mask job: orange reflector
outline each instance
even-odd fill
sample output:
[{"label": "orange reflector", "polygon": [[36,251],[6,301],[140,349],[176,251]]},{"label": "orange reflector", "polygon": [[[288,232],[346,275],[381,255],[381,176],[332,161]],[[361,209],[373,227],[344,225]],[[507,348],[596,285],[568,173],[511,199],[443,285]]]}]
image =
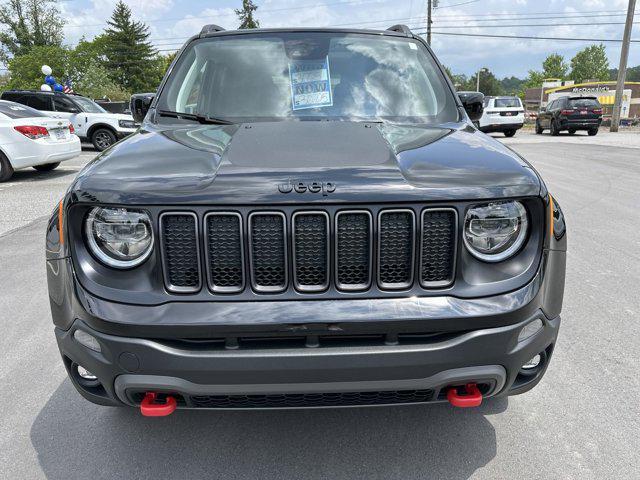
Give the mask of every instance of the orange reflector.
[{"label": "orange reflector", "polygon": [[63,201],[62,199],[59,203],[58,210],[58,220],[59,240],[61,245],[64,244],[63,222]]}]

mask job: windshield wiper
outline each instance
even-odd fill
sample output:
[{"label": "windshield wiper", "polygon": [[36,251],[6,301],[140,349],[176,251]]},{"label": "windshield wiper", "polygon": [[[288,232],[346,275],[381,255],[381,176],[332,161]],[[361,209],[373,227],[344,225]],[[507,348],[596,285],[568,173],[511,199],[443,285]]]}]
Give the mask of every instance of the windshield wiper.
[{"label": "windshield wiper", "polygon": [[158,113],[161,116],[169,117],[188,120],[196,121],[202,124],[208,124],[229,125],[233,124],[233,122],[226,120],[205,115],[199,114],[194,114],[164,110],[159,110]]}]

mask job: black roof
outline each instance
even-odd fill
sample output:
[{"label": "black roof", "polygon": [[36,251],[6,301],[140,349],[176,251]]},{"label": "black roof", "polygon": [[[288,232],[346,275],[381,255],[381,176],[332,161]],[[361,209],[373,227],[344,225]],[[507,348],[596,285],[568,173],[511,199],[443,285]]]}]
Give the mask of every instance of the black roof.
[{"label": "black roof", "polygon": [[265,33],[300,32],[318,32],[341,33],[359,33],[381,35],[386,35],[400,37],[410,37],[414,36],[410,29],[405,25],[398,24],[384,30],[366,29],[333,28],[329,27],[304,27],[282,28],[264,28],[252,29],[226,30],[216,25],[205,25],[200,34],[195,37],[205,37],[223,35],[235,35],[242,34]]},{"label": "black roof", "polygon": [[74,93],[70,93],[68,94],[63,92],[55,91],[47,91],[31,89],[10,89],[12,90],[7,90],[2,93],[28,93],[35,94],[33,93],[52,95],[70,95],[81,96],[81,95]]}]

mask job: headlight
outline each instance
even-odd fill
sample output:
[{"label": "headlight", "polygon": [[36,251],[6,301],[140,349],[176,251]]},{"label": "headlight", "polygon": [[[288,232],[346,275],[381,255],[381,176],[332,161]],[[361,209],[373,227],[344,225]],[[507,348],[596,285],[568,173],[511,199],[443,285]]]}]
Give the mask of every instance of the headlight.
[{"label": "headlight", "polygon": [[137,127],[134,121],[130,120],[119,120],[118,122],[120,127],[123,128],[133,129]]},{"label": "headlight", "polygon": [[109,266],[117,268],[132,268],[142,263],[150,254],[153,248],[153,233],[150,218],[146,212],[121,208],[106,208],[96,207],[90,211],[85,224],[85,233],[90,250],[100,261]]},{"label": "headlight", "polygon": [[478,259],[489,262],[496,262],[504,260],[515,254],[523,244],[527,236],[528,228],[528,219],[525,207],[519,201],[510,201],[506,202],[497,202],[474,206],[466,212],[464,227],[464,243],[468,250]]}]

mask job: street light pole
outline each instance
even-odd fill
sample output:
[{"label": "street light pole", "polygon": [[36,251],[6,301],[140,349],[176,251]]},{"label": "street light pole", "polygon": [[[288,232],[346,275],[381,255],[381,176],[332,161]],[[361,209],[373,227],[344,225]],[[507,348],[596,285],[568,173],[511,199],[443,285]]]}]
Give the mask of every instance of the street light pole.
[{"label": "street light pole", "polygon": [[622,99],[624,87],[628,57],[635,6],[637,0],[629,0],[628,9],[622,45],[621,54],[618,72],[616,91],[610,130],[612,132],[617,132],[619,127],[621,112]]}]

